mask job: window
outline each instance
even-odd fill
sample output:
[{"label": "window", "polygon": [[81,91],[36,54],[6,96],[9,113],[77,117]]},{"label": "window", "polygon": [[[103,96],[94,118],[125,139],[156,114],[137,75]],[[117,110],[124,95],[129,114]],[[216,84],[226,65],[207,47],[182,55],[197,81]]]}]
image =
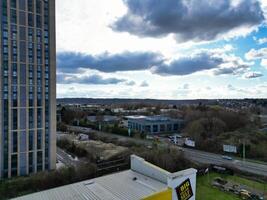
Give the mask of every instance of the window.
[{"label": "window", "polygon": [[30,109],[29,110],[29,128],[32,129],[34,128],[34,109],[32,108]]},{"label": "window", "polygon": [[32,151],[34,148],[34,131],[30,131],[29,134],[29,151]]},{"label": "window", "polygon": [[19,9],[25,11],[26,7],[25,0],[19,0]]},{"label": "window", "polygon": [[17,159],[18,161],[18,156],[16,155],[12,155],[11,158],[11,173],[12,177],[17,176],[17,166],[18,168],[17,164],[18,166],[18,162]]},{"label": "window", "polygon": [[40,130],[38,130],[37,135],[37,148],[38,150],[42,149],[42,131]]},{"label": "window", "polygon": [[29,154],[29,161],[28,159],[29,165],[29,173],[32,173],[34,168],[33,158],[33,154],[31,151]]},{"label": "window", "polygon": [[28,16],[28,26],[34,27],[34,15],[31,13],[29,13]]},{"label": "window", "polygon": [[[17,99],[18,101],[17,92],[13,92],[12,97],[12,105],[13,107],[17,107],[18,106],[18,102]],[[14,87],[16,87],[15,85]]]},{"label": "window", "polygon": [[158,125],[153,125],[153,131],[154,133],[158,132]]},{"label": "window", "polygon": [[39,108],[37,110],[37,128],[42,128],[42,110],[43,109]]},{"label": "window", "polygon": [[44,153],[40,151],[38,152],[37,153],[37,171],[42,171],[43,160],[42,156],[43,154]]},{"label": "window", "polygon": [[39,14],[41,14],[41,2],[42,1],[38,0],[36,2],[36,12]]},{"label": "window", "polygon": [[165,124],[161,124],[160,127],[160,131],[163,132],[165,131]]},{"label": "window", "polygon": [[16,10],[11,9],[11,14],[10,12],[11,18],[11,23],[17,24],[17,17]]},{"label": "window", "polygon": [[24,25],[25,27],[26,23],[26,13],[24,11],[20,11],[19,16],[19,23],[20,25]]},{"label": "window", "polygon": [[28,10],[29,12],[33,12],[34,8],[33,0],[28,0]]},{"label": "window", "polygon": [[10,3],[11,8],[15,8],[16,10],[17,5],[16,0],[11,0]]},{"label": "window", "polygon": [[12,135],[12,149],[13,153],[17,153],[18,151],[18,136],[17,132],[13,132]]},{"label": "window", "polygon": [[17,64],[16,63],[12,63],[12,83],[13,85],[17,85]]},{"label": "window", "polygon": [[174,124],[173,128],[175,132],[176,131],[178,130],[178,124]]},{"label": "window", "polygon": [[172,131],[172,124],[167,124],[167,131]]},{"label": "window", "polygon": [[13,130],[17,130],[18,128],[18,118],[17,109],[13,109],[12,112],[12,128]]},{"label": "window", "polygon": [[42,19],[40,15],[36,15],[36,24],[37,28],[42,28]]}]

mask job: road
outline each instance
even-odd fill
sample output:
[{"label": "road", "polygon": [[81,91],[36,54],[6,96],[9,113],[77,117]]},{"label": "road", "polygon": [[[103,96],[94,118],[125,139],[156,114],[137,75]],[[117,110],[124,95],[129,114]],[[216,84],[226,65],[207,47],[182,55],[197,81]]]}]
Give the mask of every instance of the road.
[{"label": "road", "polygon": [[231,160],[227,160],[222,158],[222,155],[210,153],[192,149],[184,148],[182,148],[183,152],[184,152],[186,157],[193,161],[205,164],[225,165],[227,166],[234,167],[242,171],[247,172],[258,175],[267,177],[267,165],[256,163],[246,161],[236,160],[235,159]]},{"label": "road", "polygon": [[59,148],[57,148],[57,159],[63,163],[64,165],[69,166],[78,166],[78,164],[82,161],[80,161],[76,159],[72,158],[72,156],[67,153],[63,150]]},{"label": "road", "polygon": [[[246,161],[235,160],[235,159],[231,160],[227,160],[222,158],[222,155],[196,150],[194,149],[182,148],[185,154],[186,158],[187,158],[193,161],[205,164],[225,165],[236,168],[242,171],[247,172],[258,175],[267,177],[267,164],[262,164]],[[82,127],[77,127],[69,126],[70,129],[74,129],[71,131],[78,131],[82,132],[87,133],[93,132],[100,135],[119,139],[120,140],[126,140],[135,142],[135,143],[147,146],[152,145],[153,141],[149,140],[144,140],[135,138],[131,138],[114,134],[97,131]],[[167,143],[162,140],[162,146],[168,146],[172,144]]]}]

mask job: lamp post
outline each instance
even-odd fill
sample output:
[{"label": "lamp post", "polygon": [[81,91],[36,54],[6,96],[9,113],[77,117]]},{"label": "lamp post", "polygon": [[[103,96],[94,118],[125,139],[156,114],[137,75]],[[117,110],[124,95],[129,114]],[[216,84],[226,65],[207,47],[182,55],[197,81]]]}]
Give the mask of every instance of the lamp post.
[{"label": "lamp post", "polygon": [[246,150],[246,143],[244,138],[243,140],[243,162],[245,162]]}]

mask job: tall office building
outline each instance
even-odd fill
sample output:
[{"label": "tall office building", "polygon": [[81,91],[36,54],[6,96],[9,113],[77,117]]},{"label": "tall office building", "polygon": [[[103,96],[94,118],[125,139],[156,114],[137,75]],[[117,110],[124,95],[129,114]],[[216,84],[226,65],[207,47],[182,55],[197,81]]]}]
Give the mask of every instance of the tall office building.
[{"label": "tall office building", "polygon": [[56,162],[56,93],[55,41],[55,0],[0,0],[0,43],[1,47],[0,52],[0,100],[1,98],[0,110],[0,178],[6,178],[16,176],[25,175],[45,170],[54,169]]}]

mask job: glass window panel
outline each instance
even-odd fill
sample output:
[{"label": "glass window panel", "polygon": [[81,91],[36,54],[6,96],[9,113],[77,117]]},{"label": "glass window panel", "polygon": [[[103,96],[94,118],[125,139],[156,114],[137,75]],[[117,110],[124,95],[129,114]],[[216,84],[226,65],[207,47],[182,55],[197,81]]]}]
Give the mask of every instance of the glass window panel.
[{"label": "glass window panel", "polygon": [[24,11],[20,11],[19,16],[19,23],[20,25],[24,25],[25,27],[26,23],[26,13]]},{"label": "glass window panel", "polygon": [[19,8],[20,10],[24,10],[25,12],[26,8],[25,0],[19,0]]}]

